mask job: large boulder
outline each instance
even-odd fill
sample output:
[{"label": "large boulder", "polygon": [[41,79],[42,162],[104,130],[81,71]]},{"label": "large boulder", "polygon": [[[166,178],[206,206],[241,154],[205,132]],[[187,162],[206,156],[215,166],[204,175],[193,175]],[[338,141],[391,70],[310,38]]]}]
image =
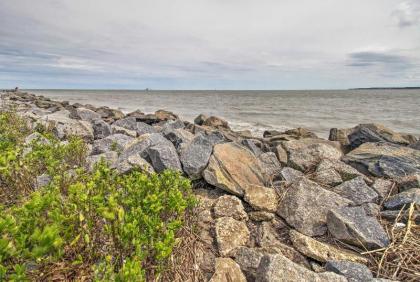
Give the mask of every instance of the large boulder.
[{"label": "large boulder", "polygon": [[149,147],[147,150],[148,157],[150,158],[152,165],[156,172],[161,172],[167,169],[182,171],[182,167],[176,150],[172,143],[169,142],[168,144],[160,144],[153,146]]},{"label": "large boulder", "polygon": [[137,154],[146,159],[148,159],[148,153],[147,149],[154,146],[160,145],[169,146],[174,146],[170,141],[163,137],[163,135],[159,133],[153,133],[151,134],[145,134],[131,141],[125,145],[120,157],[120,159],[125,159],[134,154]]},{"label": "large boulder", "polygon": [[127,128],[125,129],[136,131],[137,135],[142,135],[148,133],[156,133],[157,131],[155,128],[143,122],[138,122],[136,118],[132,117],[126,117],[126,118],[118,120],[112,125],[117,126],[125,128]]},{"label": "large boulder", "polygon": [[107,123],[101,119],[97,119],[92,121],[92,125],[94,133],[94,139],[101,139],[111,135],[111,126]]},{"label": "large boulder", "polygon": [[112,134],[102,139],[96,140],[94,141],[92,150],[92,154],[97,154],[104,153],[108,151],[112,151],[121,152],[127,144],[133,140],[135,139],[133,138],[123,134]]},{"label": "large boulder", "polygon": [[330,140],[338,141],[345,147],[351,149],[357,148],[359,146],[364,143],[373,142],[386,142],[395,144],[400,145],[408,145],[413,142],[415,138],[395,132],[379,124],[361,124],[353,128],[345,129],[332,129],[330,132]]},{"label": "large boulder", "polygon": [[420,174],[420,151],[406,147],[388,143],[365,143],[360,146],[343,157],[343,161],[351,165],[364,174],[370,174],[374,176],[381,177],[395,178],[407,175]]},{"label": "large boulder", "polygon": [[215,263],[215,271],[209,282],[226,282],[230,281],[235,282],[245,282],[247,281],[239,266],[236,262],[229,258],[216,258]]},{"label": "large boulder", "polygon": [[181,162],[184,170],[187,175],[193,180],[201,178],[202,172],[206,167],[209,161],[211,153],[212,153],[214,144],[211,139],[204,135],[199,134],[189,143],[181,150],[180,157]]},{"label": "large boulder", "polygon": [[306,171],[318,165],[319,162],[323,159],[334,159],[338,160],[342,157],[342,153],[335,142],[318,139],[307,138],[305,139],[295,140],[284,142],[283,141],[282,146],[287,153],[287,162],[288,166],[292,167],[301,171]]},{"label": "large boulder", "polygon": [[324,234],[327,230],[326,221],[327,223],[327,214],[329,210],[350,205],[352,201],[348,200],[333,192],[326,190],[314,182],[303,177],[293,182],[290,186],[286,188],[279,204],[277,214],[286,220],[290,225],[303,234],[310,236],[319,236]]},{"label": "large boulder", "polygon": [[352,201],[357,205],[360,205],[364,203],[371,203],[377,201],[378,195],[375,190],[368,186],[363,179],[364,178],[360,176],[345,182],[335,187],[331,188],[331,192],[332,191]]},{"label": "large boulder", "polygon": [[70,113],[70,118],[78,119],[91,122],[94,120],[100,119],[101,117],[101,115],[95,112],[90,109],[80,107],[73,109]]},{"label": "large boulder", "polygon": [[274,281],[279,282],[293,282],[297,281],[306,282],[321,282],[325,281],[336,282],[347,282],[347,279],[344,277],[331,272],[316,273],[305,268],[293,262],[287,258],[280,254],[267,254],[261,259],[257,274],[256,282],[270,282]]},{"label": "large boulder", "polygon": [[216,235],[216,239],[218,247],[219,253],[222,256],[228,256],[237,248],[241,246],[245,246],[249,240],[250,234],[246,224],[242,221],[236,220],[230,217],[223,217],[216,219],[215,231]]},{"label": "large boulder", "polygon": [[357,262],[363,263],[367,263],[368,261],[366,258],[354,252],[348,250],[342,249],[332,245],[315,240],[315,239],[300,233],[294,230],[290,230],[290,239],[293,245],[298,251],[307,256],[317,261],[322,262],[326,262],[330,260],[341,260]]},{"label": "large boulder", "polygon": [[45,115],[42,118],[43,123],[48,126],[52,125],[54,134],[60,139],[66,139],[72,136],[78,136],[86,141],[91,142],[94,138],[94,132],[92,126],[90,122],[81,120],[77,120],[70,118],[70,112],[66,110],[62,110],[51,114]]},{"label": "large boulder", "polygon": [[224,143],[215,145],[207,167],[203,172],[203,177],[208,183],[226,191],[239,196],[243,196],[247,189],[253,186],[264,186],[266,182],[258,159],[247,149],[235,143]]},{"label": "large boulder", "polygon": [[175,128],[177,129],[163,131],[164,136],[170,141],[172,142],[178,151],[179,152],[185,147],[193,140],[194,136],[193,134],[186,130],[181,128]]},{"label": "large boulder", "polygon": [[387,246],[389,243],[389,239],[387,234],[381,225],[375,217],[367,216],[363,207],[342,207],[344,208],[332,209],[328,212],[327,224],[329,232],[336,238],[341,241],[357,246],[368,249],[382,248]]},{"label": "large boulder", "polygon": [[387,142],[399,145],[410,145],[410,140],[403,135],[393,131],[379,124],[362,124],[357,126],[356,126],[352,133],[349,134],[348,137],[351,148],[355,148],[359,146],[364,143],[371,142]]}]

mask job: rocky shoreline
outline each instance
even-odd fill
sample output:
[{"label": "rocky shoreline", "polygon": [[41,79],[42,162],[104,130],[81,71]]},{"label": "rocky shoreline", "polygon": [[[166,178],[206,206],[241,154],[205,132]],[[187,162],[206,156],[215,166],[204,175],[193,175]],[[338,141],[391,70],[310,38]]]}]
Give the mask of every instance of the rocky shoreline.
[{"label": "rocky shoreline", "polygon": [[[236,132],[230,129],[228,122],[217,117],[200,115],[191,123],[180,120],[176,114],[163,110],[147,115],[138,110],[126,115],[115,109],[57,101],[23,92],[7,92],[2,95],[2,108],[11,107],[31,121],[33,126],[39,123],[50,127],[58,138],[64,140],[73,135],[81,136],[89,145],[91,151],[87,160],[90,167],[103,158],[122,174],[137,168],[150,172],[161,172],[167,169],[178,170],[193,181],[195,194],[200,201],[198,216],[199,237],[203,247],[196,254],[195,264],[209,281],[386,281],[377,277],[387,276],[379,271],[371,254],[395,244],[388,227],[405,228],[413,234],[418,234],[420,194],[420,142],[416,136],[398,133],[377,124],[363,124],[347,129],[331,128],[329,140],[319,138],[313,133],[301,127],[283,132],[265,131],[263,138],[254,137],[249,131]],[[409,270],[399,269],[393,279],[413,279],[420,277],[418,269]]]}]

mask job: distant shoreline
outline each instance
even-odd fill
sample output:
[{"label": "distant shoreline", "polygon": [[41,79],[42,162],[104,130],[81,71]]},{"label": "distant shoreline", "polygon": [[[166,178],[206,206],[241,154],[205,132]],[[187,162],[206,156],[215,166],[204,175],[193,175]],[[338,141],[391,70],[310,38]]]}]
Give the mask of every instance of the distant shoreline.
[{"label": "distant shoreline", "polygon": [[420,90],[420,87],[370,87],[366,88],[351,88],[347,90]]}]

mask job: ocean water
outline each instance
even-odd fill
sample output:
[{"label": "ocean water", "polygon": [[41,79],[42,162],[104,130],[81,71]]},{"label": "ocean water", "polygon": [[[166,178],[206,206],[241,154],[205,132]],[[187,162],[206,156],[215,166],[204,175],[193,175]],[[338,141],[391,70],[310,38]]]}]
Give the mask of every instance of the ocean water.
[{"label": "ocean water", "polygon": [[358,124],[375,122],[383,124],[396,131],[420,135],[420,90],[321,90],[299,91],[157,91],[96,90],[30,90],[30,92],[59,100],[66,100],[73,103],[91,104],[95,106],[107,106],[119,109],[126,113],[139,109],[147,114],[160,109],[171,110],[185,120],[192,121],[199,113],[218,116],[226,119],[233,129],[240,130],[248,129],[260,136],[265,129],[275,129],[282,130],[299,127],[305,127],[323,137],[328,137],[329,129],[334,127],[343,128],[352,127]]}]

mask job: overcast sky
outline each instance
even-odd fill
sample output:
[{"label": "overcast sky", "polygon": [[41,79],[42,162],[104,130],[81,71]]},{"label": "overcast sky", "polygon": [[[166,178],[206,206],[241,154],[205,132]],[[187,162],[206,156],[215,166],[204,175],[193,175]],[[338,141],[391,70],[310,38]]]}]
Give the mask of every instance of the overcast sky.
[{"label": "overcast sky", "polygon": [[329,89],[378,86],[420,86],[420,0],[212,0],[0,0],[0,88],[19,86],[26,88],[48,88],[159,89]]}]

